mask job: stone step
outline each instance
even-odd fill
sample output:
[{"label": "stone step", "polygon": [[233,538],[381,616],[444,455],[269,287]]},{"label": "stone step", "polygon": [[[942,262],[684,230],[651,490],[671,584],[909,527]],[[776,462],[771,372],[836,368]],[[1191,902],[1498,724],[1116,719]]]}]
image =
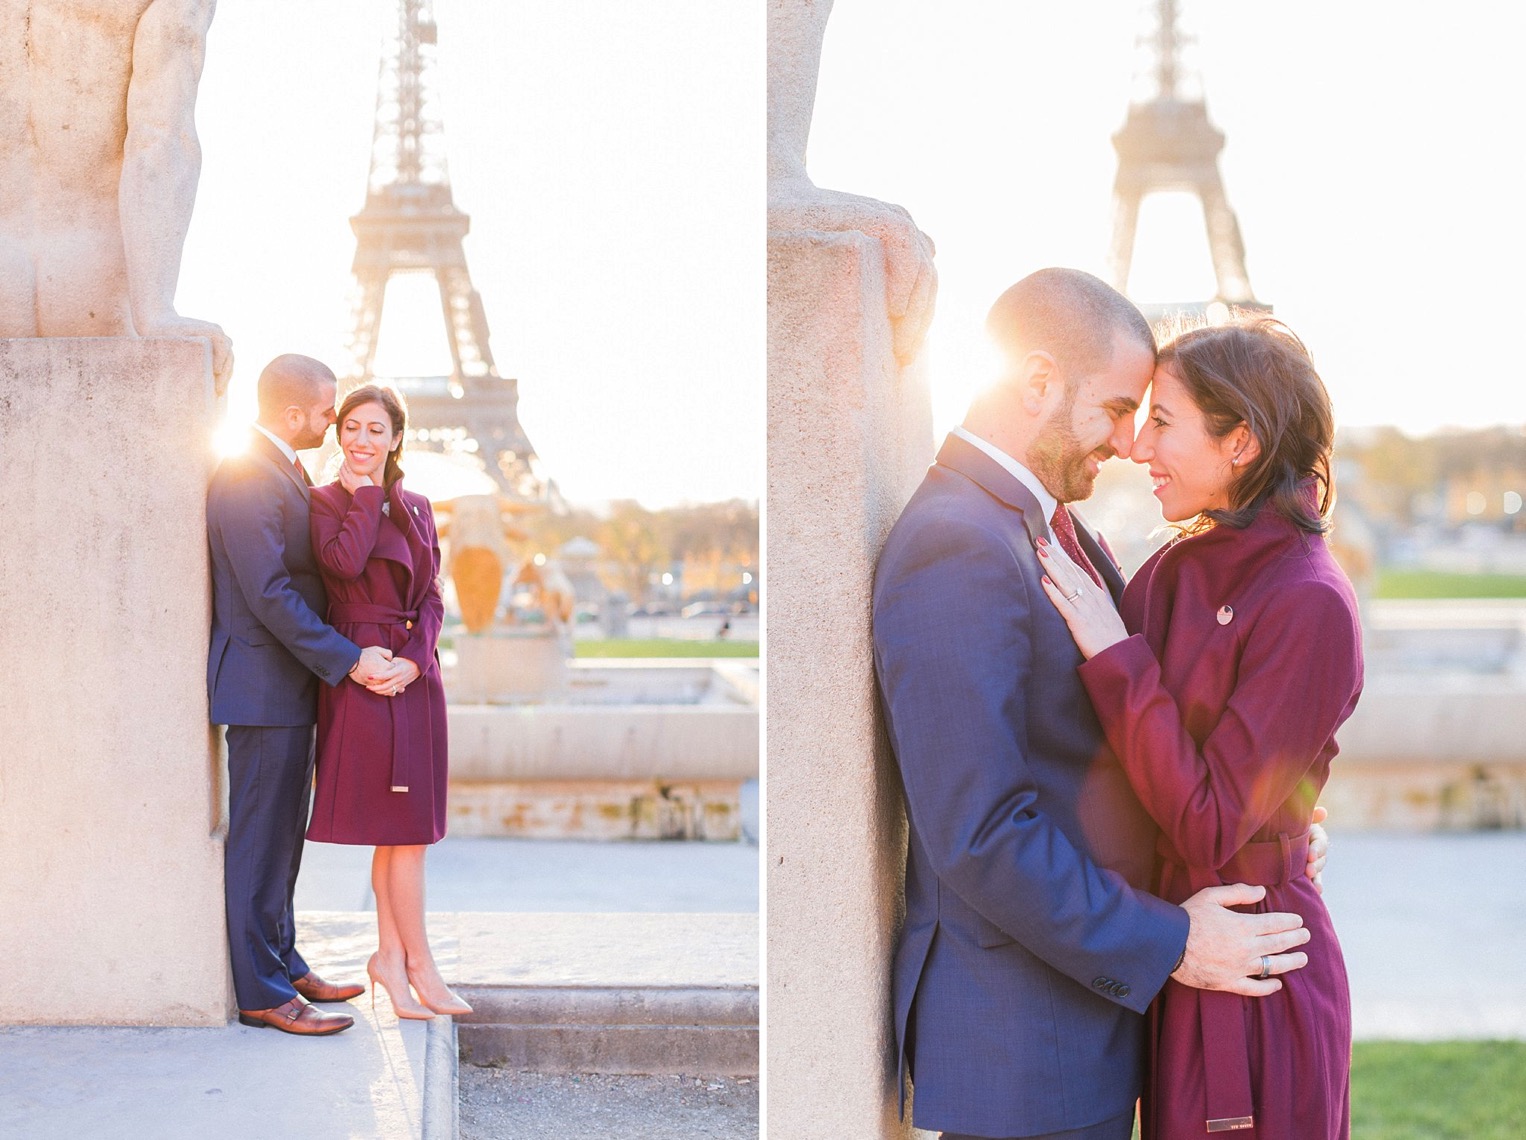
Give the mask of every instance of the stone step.
[{"label": "stone step", "polygon": [[463,1058],[471,1063],[553,1073],[756,1075],[758,1067],[759,994],[756,987],[505,987],[463,986],[461,992],[474,1007],[474,1013],[457,1021]]},{"label": "stone step", "polygon": [[[759,1057],[758,918],[756,914],[575,914],[455,912],[429,915],[430,939],[444,975],[475,1010],[455,1022],[462,1061],[549,1073],[756,1075]],[[299,917],[314,968],[353,977],[374,944],[374,916],[362,913],[303,912]]]},{"label": "stone step", "polygon": [[713,988],[703,987],[642,988],[624,987],[533,987],[463,986],[460,993],[474,1006],[474,1013],[456,1019],[461,1028],[483,1024],[514,1024],[617,1025],[640,1026],[701,1025],[754,1028],[758,1025],[759,997],[756,987]]},{"label": "stone step", "polygon": [[759,1053],[757,988],[716,989],[677,987],[666,989],[608,988],[594,989],[462,986],[460,992],[474,1007],[474,1013],[456,1021],[462,1058],[469,1063],[548,1073],[757,1075]]}]

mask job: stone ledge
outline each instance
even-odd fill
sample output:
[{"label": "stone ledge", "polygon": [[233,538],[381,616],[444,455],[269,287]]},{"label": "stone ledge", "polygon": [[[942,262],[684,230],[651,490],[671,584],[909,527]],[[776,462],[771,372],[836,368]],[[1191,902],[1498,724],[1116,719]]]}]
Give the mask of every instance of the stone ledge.
[{"label": "stone ledge", "polygon": [[453,704],[448,707],[452,777],[458,781],[606,779],[754,779],[759,773],[758,708],[738,703],[679,705],[634,704],[630,705],[579,704],[504,706]]},{"label": "stone ledge", "polygon": [[637,840],[669,840],[735,842],[742,837],[741,780],[531,780],[467,781],[451,780],[448,809],[449,831],[455,837],[471,836],[616,841]]}]

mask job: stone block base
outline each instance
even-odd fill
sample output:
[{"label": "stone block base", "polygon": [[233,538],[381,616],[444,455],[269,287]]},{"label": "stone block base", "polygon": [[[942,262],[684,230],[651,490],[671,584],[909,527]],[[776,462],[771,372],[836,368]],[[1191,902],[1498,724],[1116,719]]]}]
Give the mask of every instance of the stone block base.
[{"label": "stone block base", "polygon": [[452,782],[448,810],[450,835],[604,840],[663,839],[735,841],[742,836],[740,780],[662,782],[650,780],[535,781]]},{"label": "stone block base", "polygon": [[226,1021],[230,1008],[222,879],[222,790],[208,713],[205,676],[210,603],[204,507],[217,413],[207,344],[198,339],[0,339],[0,488],[5,489],[5,539],[0,545],[0,655],[11,667],[0,700],[0,1024],[212,1026]]},{"label": "stone block base", "polygon": [[768,524],[767,891],[769,903],[769,1129],[793,1140],[888,1140],[908,1134],[898,1115],[889,974],[901,891],[905,829],[899,782],[877,715],[869,626],[874,563],[885,535],[933,456],[928,400],[917,369],[897,369],[885,305],[884,249],[865,234],[773,231],[769,236]]}]

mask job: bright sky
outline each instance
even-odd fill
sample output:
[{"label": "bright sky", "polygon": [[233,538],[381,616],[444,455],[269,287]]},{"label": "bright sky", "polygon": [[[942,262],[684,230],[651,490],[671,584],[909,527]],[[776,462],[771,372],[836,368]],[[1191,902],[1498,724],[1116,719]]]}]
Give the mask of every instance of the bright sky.
[{"label": "bright sky", "polygon": [[[760,6],[741,0],[580,0],[576,3],[436,0],[450,171],[456,204],[472,217],[465,252],[488,316],[499,373],[520,379],[520,417],[548,473],[573,503],[635,497],[648,506],[761,495],[763,460],[764,18]],[[176,302],[181,313],[219,321],[233,338],[236,358],[230,414],[252,417],[254,378],[271,357],[294,350],[343,366],[354,241],[347,220],[364,204],[382,35],[396,20],[394,0],[223,0],[212,26],[197,112],[204,166]],[[437,300],[414,279],[389,293],[376,369],[443,374],[449,362]]]},{"label": "bright sky", "polygon": [[[1518,331],[1526,298],[1526,172],[1519,135],[1526,76],[1519,60],[1526,18],[1519,6],[1473,0],[1344,4],[1314,1],[1182,0],[1182,26],[1194,36],[1210,118],[1228,137],[1219,165],[1243,232],[1252,287],[1309,344],[1344,424],[1395,423],[1408,431],[1526,421],[1526,364]],[[1102,273],[1109,239],[1111,185],[1116,163],[1109,136],[1122,125],[1141,57],[1133,43],[1148,25],[1139,1],[837,0],[827,32],[808,163],[817,185],[867,194],[904,205],[938,246],[938,313],[928,347],[937,429],[956,423],[991,367],[980,327],[989,304],[1007,285],[1040,266],[1060,263]],[[1141,214],[1130,293],[1143,301],[1207,300],[1214,288],[1206,237],[1194,198],[1148,198]]]}]

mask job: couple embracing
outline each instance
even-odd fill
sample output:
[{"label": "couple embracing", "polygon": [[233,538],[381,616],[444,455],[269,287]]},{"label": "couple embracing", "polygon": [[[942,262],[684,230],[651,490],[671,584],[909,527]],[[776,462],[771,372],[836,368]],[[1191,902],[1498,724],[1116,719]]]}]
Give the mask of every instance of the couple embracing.
[{"label": "couple embracing", "polygon": [[[1314,806],[1363,681],[1355,595],[1327,549],[1333,427],[1329,398],[1302,344],[1276,321],[1260,320],[1186,332],[1158,349],[1147,321],[1122,295],[1084,272],[1051,268],[1026,277],[997,300],[987,324],[1005,357],[1005,370],[949,437],[888,538],[876,573],[873,620],[876,669],[911,826],[906,871],[907,914],[893,969],[894,1016],[902,1067],[914,1079],[916,1125],[957,1137],[1129,1140],[1139,1095],[1144,1140],[1177,1140],[1223,1132],[1266,1140],[1335,1140],[1349,1136],[1350,1005],[1342,955],[1317,885],[1324,854]],[[1126,584],[1107,547],[1066,506],[1089,496],[1101,462],[1116,455],[1149,466],[1163,515],[1178,531]]]},{"label": "couple embracing", "polygon": [[[213,615],[208,677],[212,722],[227,725],[229,821],[225,852],[226,916],[239,1021],[302,1035],[331,1035],[354,1024],[349,1014],[316,1008],[360,996],[365,986],[327,982],[310,969],[297,949],[292,901],[305,839],[374,846],[372,881],[378,920],[378,949],[366,966],[372,984],[386,987],[397,1016],[421,1019],[471,1010],[443,981],[428,945],[424,919],[424,852],[445,834],[447,777],[445,701],[436,650],[443,619],[439,543],[428,499],[404,489],[400,464],[407,412],[395,391],[370,384],[351,391],[336,412],[337,381],[328,367],[308,357],[284,354],[268,365],[258,380],[258,415],[246,452],[222,461],[209,487],[207,514],[213,586]],[[343,460],[336,482],[314,487],[296,452],[320,446],[336,421]]]}]

